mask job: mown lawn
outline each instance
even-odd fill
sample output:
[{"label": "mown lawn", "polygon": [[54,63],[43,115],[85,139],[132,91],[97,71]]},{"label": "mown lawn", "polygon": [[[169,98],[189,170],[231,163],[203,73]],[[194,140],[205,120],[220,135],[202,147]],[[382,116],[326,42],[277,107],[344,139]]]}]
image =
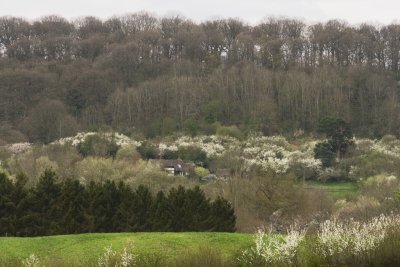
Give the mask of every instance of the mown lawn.
[{"label": "mown lawn", "polygon": [[232,233],[112,233],[110,234],[88,234],[25,238],[4,237],[0,239],[0,263],[15,263],[19,263],[33,253],[45,262],[50,262],[54,263],[59,262],[63,265],[68,262],[70,266],[89,266],[97,262],[98,257],[104,252],[104,247],[108,246],[112,244],[113,250],[119,251],[124,247],[129,240],[133,240],[135,254],[144,256],[149,255],[158,255],[164,258],[173,258],[189,251],[195,250],[201,246],[213,247],[226,257],[231,257],[240,251],[252,244],[254,235],[250,234]]},{"label": "mown lawn", "polygon": [[330,196],[335,199],[351,199],[357,196],[358,194],[358,184],[355,182],[308,182],[305,186],[307,187],[305,188],[323,189],[327,191]]}]

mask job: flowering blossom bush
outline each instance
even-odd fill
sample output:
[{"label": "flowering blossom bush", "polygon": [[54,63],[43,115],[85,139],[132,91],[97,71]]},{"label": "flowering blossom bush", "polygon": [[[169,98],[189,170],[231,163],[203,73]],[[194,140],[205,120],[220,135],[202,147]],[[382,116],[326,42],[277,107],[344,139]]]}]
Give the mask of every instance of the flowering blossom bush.
[{"label": "flowering blossom bush", "polygon": [[158,144],[158,148],[162,156],[165,150],[173,151],[177,151],[179,147],[194,147],[202,149],[207,155],[207,157],[218,157],[222,155],[226,151],[232,148],[240,146],[240,141],[232,137],[212,135],[210,136],[199,136],[195,137],[183,136],[171,142],[167,143],[162,142]]},{"label": "flowering blossom bush", "polygon": [[127,245],[125,246],[120,254],[116,254],[118,253],[112,249],[112,245],[109,246],[104,248],[105,250],[103,254],[98,259],[98,266],[101,267],[131,267],[135,266],[135,255],[132,253],[134,246],[132,241],[128,241]]},{"label": "flowering blossom bush", "polygon": [[121,259],[120,262],[120,266],[123,267],[127,267],[134,266],[134,256],[131,251],[127,251],[129,250],[125,247],[124,248],[120,255]]},{"label": "flowering blossom bush", "polygon": [[398,179],[395,175],[390,175],[380,174],[382,175],[371,176],[373,177],[368,177],[363,183],[364,186],[374,187],[375,189],[380,187],[387,186],[391,187],[396,186],[395,183]]},{"label": "flowering blossom bush", "polygon": [[29,257],[22,261],[23,266],[26,267],[39,267],[40,265],[40,261],[38,257],[34,254],[31,254]]},{"label": "flowering blossom bush", "polygon": [[313,150],[316,143],[315,141],[303,144],[297,151],[288,143],[284,137],[278,136],[273,136],[271,137],[254,137],[249,139],[244,145],[242,158],[246,162],[247,166],[256,165],[260,166],[266,170],[272,170],[277,173],[286,173],[292,166],[299,165],[306,169],[321,170],[321,162],[319,159],[315,159]]},{"label": "flowering blossom bush", "polygon": [[362,223],[351,220],[347,222],[340,222],[334,219],[326,221],[321,224],[321,228],[318,234],[318,239],[320,252],[325,256],[332,256],[337,255],[344,251],[351,251],[355,254],[358,254],[372,250],[383,241],[387,234],[387,230],[393,227],[400,227],[400,216],[396,215],[388,216],[382,215],[374,218],[370,222]]},{"label": "flowering blossom bush", "polygon": [[364,255],[379,246],[389,234],[389,229],[398,229],[400,226],[400,215],[380,215],[367,222],[362,223],[352,220],[348,221],[328,220],[322,223],[315,239],[306,240],[304,231],[293,230],[293,228],[284,236],[276,235],[272,234],[266,235],[264,231],[260,230],[256,233],[255,244],[252,248],[245,250],[239,260],[245,266],[272,266],[276,265],[280,266],[293,265],[298,254],[300,245],[307,250],[306,257],[310,257],[310,252],[323,258],[341,257],[341,255],[352,256]]},{"label": "flowering blossom bush", "polygon": [[356,146],[356,150],[362,153],[367,153],[371,151],[382,153],[382,154],[396,158],[400,158],[400,141],[395,138],[396,137],[390,138],[387,135],[380,140],[373,140],[364,138],[360,139],[354,138],[354,142]]},{"label": "flowering blossom bush", "polygon": [[264,231],[260,230],[256,233],[255,242],[255,247],[244,251],[242,257],[238,259],[245,265],[250,265],[248,266],[264,264],[267,265],[275,263],[287,263],[291,264],[294,260],[299,245],[305,236],[303,231],[298,231],[293,228],[285,235],[266,235]]},{"label": "flowering blossom bush", "polygon": [[30,143],[24,142],[26,143],[16,143],[9,145],[6,146],[6,149],[12,153],[14,154],[18,154],[24,152],[28,150],[32,147],[32,144]]},{"label": "flowering blossom bush", "polygon": [[236,138],[225,136],[210,135],[212,136],[203,136],[193,137],[183,136],[177,139],[174,143],[175,146],[192,146],[200,148],[205,151],[208,157],[220,156],[227,150],[233,147],[238,146],[239,142]]},{"label": "flowering blossom bush", "polygon": [[387,143],[381,141],[375,142],[374,143],[371,148],[373,150],[392,157],[396,158],[400,158],[400,142],[396,140],[396,141],[391,142]]},{"label": "flowering blossom bush", "polygon": [[363,153],[367,152],[371,150],[375,143],[375,141],[370,139],[362,138],[354,138],[354,142],[356,150],[361,151],[359,152]]},{"label": "flowering blossom bush", "polygon": [[163,143],[159,143],[158,148],[161,154],[163,154],[165,150],[174,151],[178,151],[178,146],[177,146],[174,144],[170,144],[170,145]]},{"label": "flowering blossom bush", "polygon": [[60,145],[70,144],[73,146],[77,146],[81,143],[85,141],[86,137],[96,135],[101,135],[101,136],[106,138],[111,141],[112,139],[119,146],[129,145],[140,146],[141,142],[137,141],[134,140],[122,134],[118,133],[112,133],[110,132],[106,133],[86,132],[88,133],[83,132],[79,132],[81,133],[77,133],[74,137],[68,137],[62,138],[52,143],[55,144],[62,144]]},{"label": "flowering blossom bush", "polygon": [[98,262],[98,266],[101,267],[106,267],[110,266],[116,255],[116,252],[112,250],[112,245],[109,246],[104,248],[105,250],[105,251],[102,256],[99,257]]}]

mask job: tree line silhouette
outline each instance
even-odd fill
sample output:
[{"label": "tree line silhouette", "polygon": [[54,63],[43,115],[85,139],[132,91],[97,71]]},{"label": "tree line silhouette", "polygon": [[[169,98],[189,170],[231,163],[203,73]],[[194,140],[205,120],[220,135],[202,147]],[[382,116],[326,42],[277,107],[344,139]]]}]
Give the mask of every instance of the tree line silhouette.
[{"label": "tree line silhouette", "polygon": [[175,232],[190,231],[234,232],[236,219],[232,206],[224,199],[219,197],[213,201],[206,198],[202,190],[197,187],[188,190],[181,186],[171,189],[167,194],[161,191],[154,195],[147,187],[143,186],[133,189],[122,182],[117,184],[111,181],[100,183],[92,182],[85,186],[81,184],[76,180],[66,180],[57,184],[55,172],[47,170],[40,178],[37,184],[30,189],[26,189],[23,175],[18,176],[15,182],[11,181],[5,173],[0,173],[0,236],[35,236],[102,232],[171,231]]},{"label": "tree line silhouette", "polygon": [[[269,68],[289,68],[295,66],[309,67],[320,66],[325,63],[341,65],[362,64],[395,71],[399,70],[400,32],[400,25],[396,24],[381,26],[364,23],[358,26],[351,26],[344,21],[336,20],[308,25],[299,19],[281,18],[268,18],[256,25],[252,26],[239,19],[225,19],[204,21],[198,24],[181,16],[159,18],[145,12],[139,12],[102,20],[92,16],[82,17],[73,21],[69,21],[62,17],[54,15],[45,16],[37,20],[30,22],[22,18],[5,16],[0,18],[0,42],[2,55],[23,61],[37,59],[66,61],[84,58],[93,61],[102,55],[112,53],[112,57],[128,64],[147,64],[160,63],[165,59],[174,61],[184,59],[198,62],[209,61],[218,61],[222,51],[230,62],[245,60],[259,63]],[[128,49],[135,57],[123,58]],[[124,80],[130,85],[134,84],[135,78]],[[122,64],[119,68],[129,75],[128,71]],[[117,46],[122,43],[127,46]]]}]

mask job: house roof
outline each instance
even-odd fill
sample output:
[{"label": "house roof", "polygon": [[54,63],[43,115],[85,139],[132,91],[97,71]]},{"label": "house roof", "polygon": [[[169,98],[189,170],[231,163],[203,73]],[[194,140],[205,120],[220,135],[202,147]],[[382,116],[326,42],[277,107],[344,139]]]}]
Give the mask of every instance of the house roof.
[{"label": "house roof", "polygon": [[160,159],[159,161],[160,165],[164,168],[174,168],[175,171],[186,171],[195,167],[193,163],[187,163],[179,159]]}]

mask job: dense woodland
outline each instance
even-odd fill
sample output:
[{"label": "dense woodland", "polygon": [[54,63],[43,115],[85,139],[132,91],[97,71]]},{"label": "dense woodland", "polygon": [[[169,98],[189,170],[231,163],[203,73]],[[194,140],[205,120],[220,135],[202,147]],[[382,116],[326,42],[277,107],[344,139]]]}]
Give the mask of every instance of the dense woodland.
[{"label": "dense woodland", "polygon": [[355,26],[336,20],[310,25],[298,20],[269,18],[253,27],[238,19],[228,19],[208,21],[197,24],[180,16],[159,18],[146,13],[135,13],[103,20],[93,17],[85,17],[72,21],[56,16],[47,16],[34,21],[13,17],[0,17],[0,144],[26,140],[47,143],[60,137],[72,135],[77,131],[112,129],[130,135],[139,133],[151,137],[182,131],[194,135],[198,133],[212,134],[222,125],[236,125],[242,132],[261,131],[266,135],[316,131],[319,119],[326,116],[341,117],[348,121],[357,136],[380,137],[384,134],[399,135],[399,101],[400,25],[379,26],[364,24]]}]

